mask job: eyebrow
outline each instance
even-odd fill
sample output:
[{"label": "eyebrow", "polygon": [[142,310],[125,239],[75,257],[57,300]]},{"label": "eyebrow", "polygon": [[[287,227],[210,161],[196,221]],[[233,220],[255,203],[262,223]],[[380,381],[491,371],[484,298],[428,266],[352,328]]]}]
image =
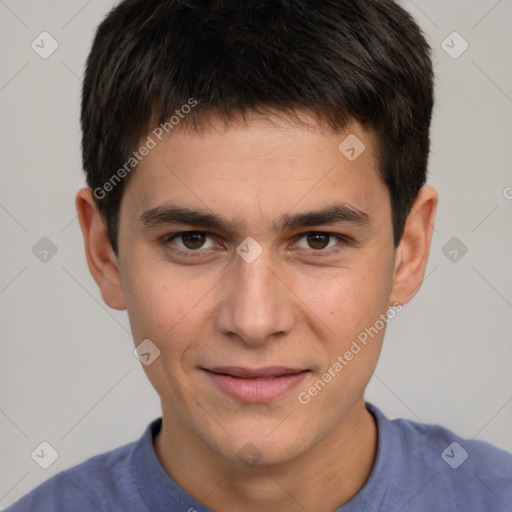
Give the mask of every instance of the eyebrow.
[{"label": "eyebrow", "polygon": [[[146,229],[169,225],[181,224],[219,230],[228,233],[242,231],[243,224],[239,222],[231,223],[217,215],[204,210],[165,205],[149,209],[140,216],[139,221]],[[293,214],[285,214],[275,221],[273,225],[274,230],[283,231],[287,229],[292,229],[322,225],[329,225],[339,223],[347,223],[364,226],[370,224],[372,219],[370,215],[347,203],[328,206],[319,210]]]}]

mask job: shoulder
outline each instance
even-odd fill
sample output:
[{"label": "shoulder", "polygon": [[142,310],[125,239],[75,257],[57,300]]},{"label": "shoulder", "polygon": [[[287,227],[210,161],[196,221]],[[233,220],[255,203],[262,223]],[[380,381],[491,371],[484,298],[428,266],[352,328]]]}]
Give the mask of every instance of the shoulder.
[{"label": "shoulder", "polygon": [[473,474],[485,479],[507,479],[512,483],[512,454],[485,441],[463,438],[452,431],[442,426],[434,424],[423,424],[409,420],[400,419],[391,421],[392,425],[398,430],[405,445],[414,457],[419,455],[425,460],[443,469],[447,468],[462,473]]},{"label": "shoulder", "polygon": [[131,494],[130,489],[136,489],[130,469],[129,461],[134,448],[138,444],[134,442],[117,448],[113,450],[93,457],[79,464],[54,475],[7,508],[6,512],[26,512],[36,510],[43,512],[65,512],[69,511],[94,512],[101,510],[117,511],[133,509],[134,502],[128,498],[126,494]]},{"label": "shoulder", "polygon": [[463,438],[450,430],[440,425],[426,424],[403,419],[387,420],[381,412],[373,408],[379,425],[388,431],[388,438],[394,440],[392,444],[395,450],[400,450],[398,458],[402,467],[400,480],[410,482],[418,492],[412,497],[411,510],[421,510],[426,506],[436,506],[438,510],[487,510],[500,511],[512,510],[512,454],[483,441]]}]

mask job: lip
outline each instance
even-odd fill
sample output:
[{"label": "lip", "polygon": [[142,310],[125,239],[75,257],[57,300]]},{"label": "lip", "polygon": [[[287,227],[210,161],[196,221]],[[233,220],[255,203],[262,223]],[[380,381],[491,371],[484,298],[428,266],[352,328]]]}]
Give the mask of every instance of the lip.
[{"label": "lip", "polygon": [[217,367],[208,369],[202,368],[205,374],[221,392],[243,402],[260,403],[269,402],[278,398],[298,385],[310,371],[306,369],[274,366],[257,369],[251,369],[240,367]]}]

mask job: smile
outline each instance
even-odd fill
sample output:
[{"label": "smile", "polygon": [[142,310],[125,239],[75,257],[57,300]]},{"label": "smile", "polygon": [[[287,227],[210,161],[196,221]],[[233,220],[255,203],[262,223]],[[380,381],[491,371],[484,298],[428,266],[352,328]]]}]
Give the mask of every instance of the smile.
[{"label": "smile", "polygon": [[202,369],[206,375],[218,390],[224,394],[241,401],[253,403],[260,403],[269,402],[280,397],[298,385],[310,371],[302,369],[278,367],[270,367],[259,369],[250,369],[238,367],[219,367],[210,369]]}]

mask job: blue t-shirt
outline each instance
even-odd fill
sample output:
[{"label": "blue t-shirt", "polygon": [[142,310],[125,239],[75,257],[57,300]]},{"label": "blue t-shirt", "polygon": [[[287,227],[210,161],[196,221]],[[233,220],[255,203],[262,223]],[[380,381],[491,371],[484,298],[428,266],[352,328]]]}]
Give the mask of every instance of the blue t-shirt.
[{"label": "blue t-shirt", "polygon": [[[366,405],[376,420],[378,431],[378,444],[376,460],[370,476],[363,488],[347,503],[334,512],[438,512],[449,511],[512,512],[512,455],[485,442],[463,439],[443,427],[423,424],[401,419],[389,421],[376,406]],[[153,439],[161,428],[160,418],[151,423],[138,441],[91,458],[80,464],[53,476],[8,508],[6,512],[118,512],[135,511],[140,512],[211,511],[180,488],[165,471],[154,452]]]}]

